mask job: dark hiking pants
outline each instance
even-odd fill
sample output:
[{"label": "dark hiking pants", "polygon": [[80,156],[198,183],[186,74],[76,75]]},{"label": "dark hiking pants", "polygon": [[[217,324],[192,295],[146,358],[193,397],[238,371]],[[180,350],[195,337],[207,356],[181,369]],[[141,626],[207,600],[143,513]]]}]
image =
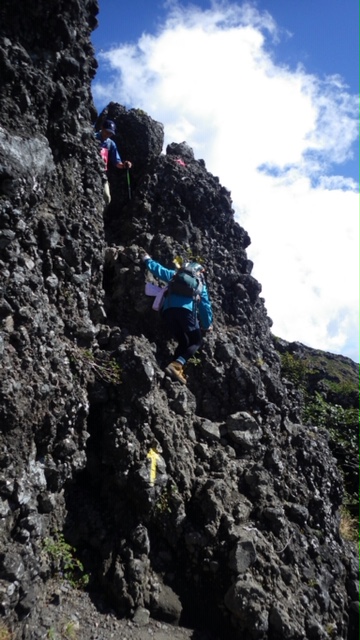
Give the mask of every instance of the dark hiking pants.
[{"label": "dark hiking pants", "polygon": [[198,320],[195,312],[185,308],[174,307],[164,310],[163,317],[165,322],[172,335],[178,343],[177,347],[174,354],[174,360],[180,357],[186,361],[197,352],[201,345],[202,341],[202,336]]}]

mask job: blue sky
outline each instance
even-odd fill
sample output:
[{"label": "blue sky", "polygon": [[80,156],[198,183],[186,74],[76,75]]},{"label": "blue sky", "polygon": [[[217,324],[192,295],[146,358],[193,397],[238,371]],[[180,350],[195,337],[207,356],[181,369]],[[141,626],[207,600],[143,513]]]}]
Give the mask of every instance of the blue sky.
[{"label": "blue sky", "polygon": [[236,219],[249,232],[252,242],[247,252],[254,263],[253,275],[261,282],[268,314],[274,322],[273,333],[289,340],[298,340],[312,347],[346,355],[358,362],[358,266],[358,180],[359,176],[358,143],[359,41],[358,37],[359,7],[356,0],[260,0],[256,2],[202,1],[99,0],[99,25],[92,38],[99,67],[93,86],[94,101],[99,112],[111,100],[132,108],[142,108],[165,126],[165,143],[187,141],[194,150],[195,157],[204,159],[208,168],[232,193]]}]

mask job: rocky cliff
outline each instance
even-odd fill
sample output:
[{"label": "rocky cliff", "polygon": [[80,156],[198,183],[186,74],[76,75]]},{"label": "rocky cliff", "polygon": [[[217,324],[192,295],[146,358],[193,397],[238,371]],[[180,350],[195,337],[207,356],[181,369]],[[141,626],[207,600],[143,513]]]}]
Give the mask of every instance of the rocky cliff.
[{"label": "rocky cliff", "polygon": [[[43,597],[54,574],[81,573],[89,578],[88,590],[103,594],[119,617],[157,620],[194,629],[193,637],[254,640],[357,639],[357,561],[354,549],[339,534],[343,484],[324,429],[301,424],[299,394],[294,386],[282,383],[280,357],[274,348],[260,284],[251,276],[252,264],[247,257],[248,234],[234,219],[230,194],[185,143],[169,145],[163,154],[163,127],[144,112],[110,103],[104,113],[116,121],[120,154],[134,162],[129,185],[124,172],[114,170],[110,175],[113,202],[105,212],[102,199],[103,168],[92,132],[96,116],[89,87],[96,68],[90,38],[98,10],[95,0],[18,1],[16,13],[10,0],[4,0],[0,10],[0,99],[2,118],[0,132],[0,352],[1,356],[0,541],[0,605],[2,617],[19,639],[49,638],[48,610],[56,603]],[[163,375],[174,346],[143,287],[148,278],[139,259],[141,248],[170,268],[176,255],[203,259],[215,317],[214,329],[187,370],[188,386],[184,387]]]}]

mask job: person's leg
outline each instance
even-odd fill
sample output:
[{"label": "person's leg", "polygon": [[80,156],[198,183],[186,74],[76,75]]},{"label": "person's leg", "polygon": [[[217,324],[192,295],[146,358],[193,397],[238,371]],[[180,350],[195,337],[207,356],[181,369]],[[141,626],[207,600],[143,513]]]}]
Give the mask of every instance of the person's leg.
[{"label": "person's leg", "polygon": [[178,334],[178,335],[177,339],[178,345],[175,350],[174,355],[174,359],[178,359],[183,363],[181,364],[185,364],[187,358],[184,357],[184,355],[188,349],[189,347],[189,335],[182,330]]},{"label": "person's leg", "polygon": [[202,341],[202,336],[198,321],[193,311],[181,308],[182,309],[177,309],[177,319],[176,323],[179,337],[181,336],[181,340],[178,340],[179,344],[175,352],[175,358],[180,360],[184,365],[190,357],[200,348]]},{"label": "person's leg", "polygon": [[170,375],[184,384],[186,384],[186,379],[183,372],[183,367],[191,356],[199,349],[202,339],[201,332],[197,320],[192,311],[182,308],[172,308],[164,311],[164,319],[171,333],[178,343],[177,347],[174,354],[174,359],[165,370]]},{"label": "person's leg", "polygon": [[184,337],[185,338],[182,345],[179,344],[175,352],[175,359],[182,359],[183,366],[199,349],[202,343],[202,336],[200,328],[197,328],[185,334]]},{"label": "person's leg", "polygon": [[164,311],[163,316],[165,322],[170,333],[175,340],[178,344],[175,351],[174,356],[174,360],[185,352],[189,345],[188,337],[186,331],[186,326],[184,323],[182,316],[183,309],[179,308],[171,308]]}]

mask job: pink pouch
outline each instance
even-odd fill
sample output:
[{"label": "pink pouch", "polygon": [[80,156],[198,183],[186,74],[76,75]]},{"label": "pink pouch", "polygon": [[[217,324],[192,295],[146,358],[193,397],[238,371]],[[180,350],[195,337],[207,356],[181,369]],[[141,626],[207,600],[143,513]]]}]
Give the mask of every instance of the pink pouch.
[{"label": "pink pouch", "polygon": [[103,159],[105,163],[105,168],[107,169],[108,164],[108,160],[109,152],[107,148],[101,148],[100,150],[100,154]]},{"label": "pink pouch", "polygon": [[162,288],[161,289],[161,290],[157,295],[152,306],[152,309],[156,310],[154,311],[159,311],[161,308],[163,303],[163,299],[167,291],[168,287],[167,286]]},{"label": "pink pouch", "polygon": [[162,290],[162,288],[151,283],[147,282],[145,285],[145,293],[147,296],[151,296],[156,297]]},{"label": "pink pouch", "polygon": [[161,287],[154,285],[151,283],[145,283],[145,293],[146,295],[155,297],[152,307],[153,310],[159,311],[161,308],[164,296],[167,290],[167,286],[165,287]]}]

